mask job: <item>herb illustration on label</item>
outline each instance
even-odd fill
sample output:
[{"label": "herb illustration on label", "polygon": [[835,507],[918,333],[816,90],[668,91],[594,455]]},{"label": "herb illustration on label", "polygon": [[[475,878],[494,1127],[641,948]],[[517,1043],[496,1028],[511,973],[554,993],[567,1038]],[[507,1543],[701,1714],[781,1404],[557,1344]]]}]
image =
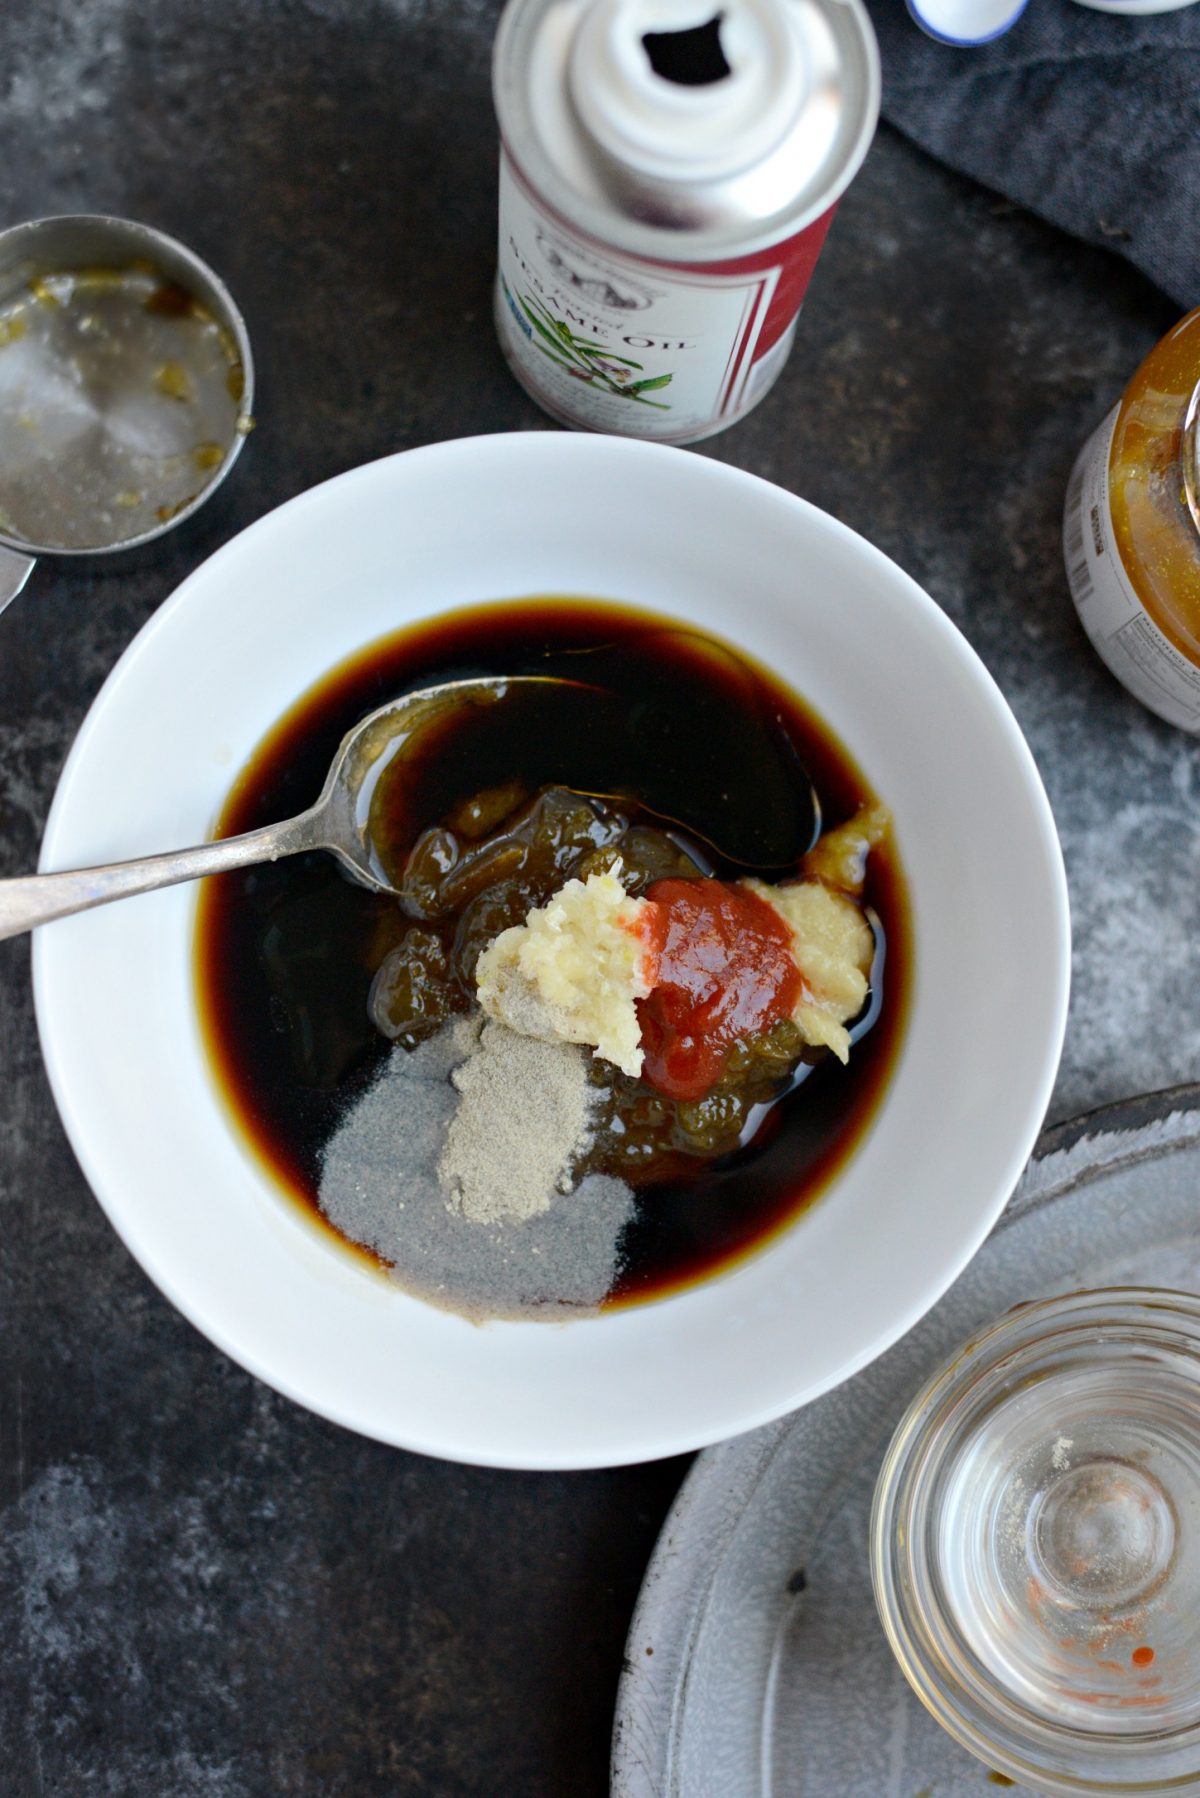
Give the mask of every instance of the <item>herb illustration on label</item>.
[{"label": "herb illustration on label", "polygon": [[[670,403],[646,398],[648,392],[661,390],[670,384],[673,377],[669,371],[648,378],[642,375],[644,364],[631,358],[617,354],[606,345],[572,332],[565,320],[559,318],[531,293],[522,293],[516,303],[501,274],[505,297],[526,334],[537,349],[571,376],[611,394],[662,410],[670,410]],[[524,320],[517,311],[518,304]]]}]

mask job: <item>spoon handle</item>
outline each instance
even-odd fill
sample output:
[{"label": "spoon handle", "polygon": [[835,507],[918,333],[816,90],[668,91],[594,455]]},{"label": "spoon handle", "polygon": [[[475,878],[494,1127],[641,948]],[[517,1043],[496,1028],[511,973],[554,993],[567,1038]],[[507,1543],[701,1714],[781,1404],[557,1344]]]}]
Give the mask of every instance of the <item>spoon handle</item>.
[{"label": "spoon handle", "polygon": [[15,936],[47,922],[119,899],[208,875],[275,860],[286,855],[325,846],[323,808],[315,807],[293,819],[234,837],[168,853],[90,868],[0,880],[0,940]]}]

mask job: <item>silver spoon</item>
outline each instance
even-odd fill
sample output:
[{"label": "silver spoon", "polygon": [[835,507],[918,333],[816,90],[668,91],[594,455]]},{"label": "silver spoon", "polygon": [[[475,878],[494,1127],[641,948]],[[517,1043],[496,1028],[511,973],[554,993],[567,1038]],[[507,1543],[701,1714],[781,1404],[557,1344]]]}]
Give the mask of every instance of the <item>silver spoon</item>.
[{"label": "silver spoon", "polygon": [[20,934],[42,924],[122,898],[198,878],[321,848],[335,855],[360,885],[382,893],[395,893],[369,835],[370,801],[379,777],[395,755],[435,718],[464,704],[490,704],[505,697],[515,687],[538,684],[585,687],[590,684],[549,676],[485,677],[447,682],[409,694],[374,711],[345,736],[335,756],[321,794],[313,806],[296,817],[237,836],[191,848],[92,868],[0,880],[0,940]]}]

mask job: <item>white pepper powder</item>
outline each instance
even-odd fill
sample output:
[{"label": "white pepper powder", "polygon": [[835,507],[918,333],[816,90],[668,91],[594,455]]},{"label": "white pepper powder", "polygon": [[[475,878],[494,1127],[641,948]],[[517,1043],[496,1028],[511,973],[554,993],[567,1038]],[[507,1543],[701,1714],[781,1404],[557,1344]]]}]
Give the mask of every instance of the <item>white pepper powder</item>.
[{"label": "white pepper powder", "polygon": [[[451,1156],[448,1139],[454,1122],[469,1102],[494,1119],[492,1084],[503,1094],[513,1129],[522,1134],[542,1111],[542,1086],[529,1084],[536,1071],[521,1060],[522,1077],[516,1078],[502,1048],[484,1056],[480,1015],[455,1019],[414,1051],[393,1050],[378,1077],[349,1110],[323,1152],[319,1196],[321,1208],[340,1232],[374,1251],[389,1264],[398,1283],[419,1297],[477,1320],[595,1310],[612,1289],[619,1271],[621,1236],[635,1209],[633,1195],[626,1183],[606,1175],[589,1175],[567,1192],[571,1150],[587,1136],[587,1051],[575,1045],[541,1044],[518,1038],[524,1047],[578,1055],[584,1098],[565,1102],[575,1077],[562,1081],[553,1113],[559,1119],[558,1141],[567,1145],[551,1170],[544,1115],[533,1133],[541,1147],[531,1162],[512,1143],[499,1160],[504,1182],[490,1183],[480,1126],[463,1125]],[[438,1174],[443,1159],[456,1171],[460,1186],[454,1191]],[[512,1184],[523,1163],[531,1181],[523,1189]],[[465,1079],[476,1095],[459,1092],[454,1077]]]}]

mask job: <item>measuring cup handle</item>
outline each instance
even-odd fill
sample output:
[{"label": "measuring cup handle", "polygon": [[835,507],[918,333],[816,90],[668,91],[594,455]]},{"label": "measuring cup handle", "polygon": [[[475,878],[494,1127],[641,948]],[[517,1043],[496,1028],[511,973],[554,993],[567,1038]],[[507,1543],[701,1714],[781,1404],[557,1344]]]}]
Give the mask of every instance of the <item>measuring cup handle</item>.
[{"label": "measuring cup handle", "polygon": [[20,593],[35,565],[34,558],[0,546],[0,613]]}]

